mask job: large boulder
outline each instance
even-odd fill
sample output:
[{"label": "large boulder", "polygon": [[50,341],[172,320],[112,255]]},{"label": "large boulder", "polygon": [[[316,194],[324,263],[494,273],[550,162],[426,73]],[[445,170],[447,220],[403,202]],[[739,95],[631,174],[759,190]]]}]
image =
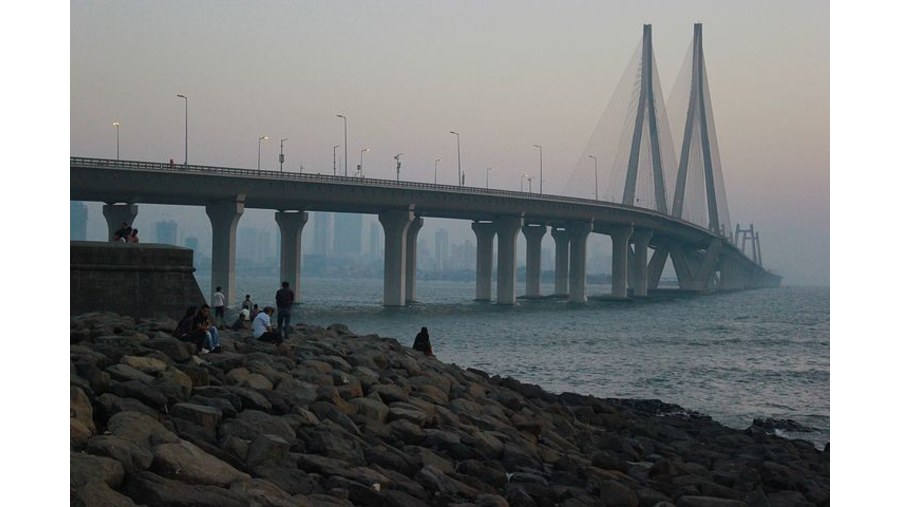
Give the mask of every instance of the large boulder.
[{"label": "large boulder", "polygon": [[162,477],[166,477],[190,484],[209,485],[226,487],[235,481],[242,479],[249,479],[249,475],[236,469],[227,463],[205,452],[194,444],[183,440],[176,443],[167,443],[158,445],[153,448],[154,459],[151,469]]}]

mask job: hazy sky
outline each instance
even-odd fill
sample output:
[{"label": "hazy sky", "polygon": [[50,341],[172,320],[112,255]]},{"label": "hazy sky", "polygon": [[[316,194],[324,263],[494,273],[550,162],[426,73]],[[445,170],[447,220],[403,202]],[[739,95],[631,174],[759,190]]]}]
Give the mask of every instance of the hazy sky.
[{"label": "hazy sky", "polygon": [[[577,162],[641,38],[642,23],[651,23],[660,78],[666,94],[671,89],[691,40],[693,22],[703,22],[707,70],[732,223],[754,223],[760,233],[765,264],[784,276],[786,284],[829,284],[829,13],[827,1],[813,0],[731,2],[662,0],[601,2],[474,1],[440,2],[225,1],[153,2],[74,1],[70,5],[70,153],[75,156],[116,157],[114,120],[120,122],[120,150],[122,159],[161,161],[184,159],[184,101],[175,95],[188,95],[189,163],[255,168],[259,137],[268,135],[261,152],[263,168],[276,169],[280,138],[285,138],[285,170],[331,173],[334,145],[343,144],[343,123],[335,114],[348,116],[350,172],[367,146],[364,162],[367,177],[395,178],[394,154],[403,152],[402,179],[432,182],[437,157],[439,182],[452,183],[456,177],[456,131],[461,133],[462,166],[469,184],[483,185],[488,166],[492,188],[519,189],[521,174],[538,172],[538,144],[543,145],[545,193],[558,193]],[[253,213],[240,223],[253,223]]]}]

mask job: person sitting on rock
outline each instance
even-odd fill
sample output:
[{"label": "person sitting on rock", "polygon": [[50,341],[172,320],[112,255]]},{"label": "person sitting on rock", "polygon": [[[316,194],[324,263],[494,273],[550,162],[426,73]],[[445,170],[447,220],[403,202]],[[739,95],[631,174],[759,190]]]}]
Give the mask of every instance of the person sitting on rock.
[{"label": "person sitting on rock", "polygon": [[422,327],[420,332],[416,335],[413,346],[413,349],[422,352],[427,356],[432,357],[434,356],[427,328],[426,327]]},{"label": "person sitting on rock", "polygon": [[262,311],[258,313],[252,324],[252,330],[254,338],[266,342],[271,342],[278,345],[282,344],[282,338],[281,334],[274,330],[271,325],[271,317],[275,312],[274,308],[270,306],[265,306]]},{"label": "person sitting on rock", "polygon": [[217,327],[211,324],[212,319],[210,315],[210,309],[209,305],[204,304],[199,309],[194,319],[192,337],[197,345],[198,353],[201,354],[208,352],[221,352],[219,337]]},{"label": "person sitting on rock", "polygon": [[126,241],[128,243],[139,243],[138,230],[138,229],[134,228],[136,229],[131,229],[130,234],[127,236]]},{"label": "person sitting on rock", "polygon": [[246,329],[248,324],[250,324],[249,315],[250,317],[250,310],[244,307],[239,313],[235,321],[230,327],[230,329],[235,330],[242,330]]},{"label": "person sitting on rock", "polygon": [[112,242],[126,242],[131,233],[131,228],[127,222],[122,222],[121,227],[115,231]]},{"label": "person sitting on rock", "polygon": [[188,341],[187,338],[193,327],[193,321],[197,312],[197,306],[189,306],[186,310],[184,315],[178,323],[173,333],[176,338],[183,341]]}]

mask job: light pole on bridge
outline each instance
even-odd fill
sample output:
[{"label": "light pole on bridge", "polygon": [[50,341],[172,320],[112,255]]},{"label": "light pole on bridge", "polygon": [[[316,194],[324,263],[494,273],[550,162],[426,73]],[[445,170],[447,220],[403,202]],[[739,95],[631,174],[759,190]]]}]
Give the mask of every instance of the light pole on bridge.
[{"label": "light pole on bridge", "polygon": [[532,193],[532,181],[533,177],[529,176],[527,179],[527,180],[529,184],[529,193]]},{"label": "light pole on bridge", "polygon": [[347,118],[345,115],[337,114],[336,116],[343,119],[344,125],[344,168],[344,177],[348,176],[348,170],[347,166],[348,162],[347,151]]},{"label": "light pole on bridge", "polygon": [[188,99],[186,95],[182,94],[177,94],[177,97],[184,98],[185,110],[185,148],[184,165],[188,165]]},{"label": "light pole on bridge", "polygon": [[543,178],[542,173],[542,146],[535,144],[532,146],[535,147],[539,149],[540,151],[540,162],[539,183],[539,191],[541,195],[542,193]]},{"label": "light pole on bridge", "polygon": [[486,169],[486,189],[489,189],[489,176],[490,172],[495,168],[492,167],[490,167]]},{"label": "light pole on bridge", "polygon": [[437,184],[437,168],[438,162],[442,161],[441,160],[441,158],[438,158],[434,160],[434,184]]},{"label": "light pole on bridge", "polygon": [[530,177],[525,173],[524,173],[520,175],[520,192],[524,192],[524,183],[525,179],[529,179],[530,182]]},{"label": "light pole on bridge", "polygon": [[334,145],[333,148],[333,173],[335,177],[336,175],[336,149],[341,146],[339,145]]},{"label": "light pole on bridge", "polygon": [[267,140],[269,136],[263,136],[258,138],[258,173],[261,173],[260,158],[261,160],[261,141],[263,140]]},{"label": "light pole on bridge", "polygon": [[[280,149],[279,158],[280,168],[280,172],[283,172],[283,166],[285,158],[283,151],[284,140],[285,141],[289,139],[285,138],[284,138],[280,140]],[[301,167],[300,171],[302,174],[302,164]]]},{"label": "light pole on bridge", "polygon": [[404,154],[405,153],[399,153],[394,156],[395,161],[396,159],[397,166],[396,164],[397,176],[397,180],[399,183],[400,179],[400,169],[401,167],[400,156]]},{"label": "light pole on bridge", "polygon": [[589,155],[589,158],[591,158],[594,160],[595,172],[595,200],[599,200],[598,195],[598,180],[597,161],[597,157],[594,155]]},{"label": "light pole on bridge", "polygon": [[450,133],[456,135],[457,140],[458,156],[458,185],[462,185],[461,157],[460,144],[460,134],[454,131],[450,131]]},{"label": "light pole on bridge", "polygon": [[363,153],[364,153],[371,150],[369,148],[365,148],[360,151],[360,162],[358,168],[358,175],[359,177],[363,177]]},{"label": "light pole on bridge", "polygon": [[113,124],[113,125],[116,129],[116,160],[119,160],[119,131],[120,123],[116,120]]}]

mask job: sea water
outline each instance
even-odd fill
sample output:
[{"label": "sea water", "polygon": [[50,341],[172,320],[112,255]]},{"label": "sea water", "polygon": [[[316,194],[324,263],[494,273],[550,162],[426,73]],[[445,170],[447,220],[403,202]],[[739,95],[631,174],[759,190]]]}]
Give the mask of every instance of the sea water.
[{"label": "sea water", "polygon": [[[475,282],[417,281],[416,303],[404,308],[382,307],[383,287],[381,279],[324,279],[307,277],[302,280],[301,302],[294,311],[292,321],[324,326],[341,322],[357,333],[393,337],[409,347],[420,327],[427,326],[435,353],[439,360],[537,384],[550,392],[573,392],[600,397],[658,399],[709,415],[726,426],[745,430],[755,418],[791,419],[817,431],[785,435],[812,441],[821,449],[829,439],[829,289],[821,287],[790,287],[688,296],[673,294],[623,302],[596,297],[581,305],[558,299],[520,300],[513,306],[474,301]],[[272,305],[280,281],[272,277],[238,278],[235,300],[239,302],[248,293],[259,306]],[[611,292],[609,285],[588,285],[588,294],[600,296]],[[554,286],[544,284],[541,293],[551,295]],[[198,279],[203,289],[209,286],[208,280]]]}]

